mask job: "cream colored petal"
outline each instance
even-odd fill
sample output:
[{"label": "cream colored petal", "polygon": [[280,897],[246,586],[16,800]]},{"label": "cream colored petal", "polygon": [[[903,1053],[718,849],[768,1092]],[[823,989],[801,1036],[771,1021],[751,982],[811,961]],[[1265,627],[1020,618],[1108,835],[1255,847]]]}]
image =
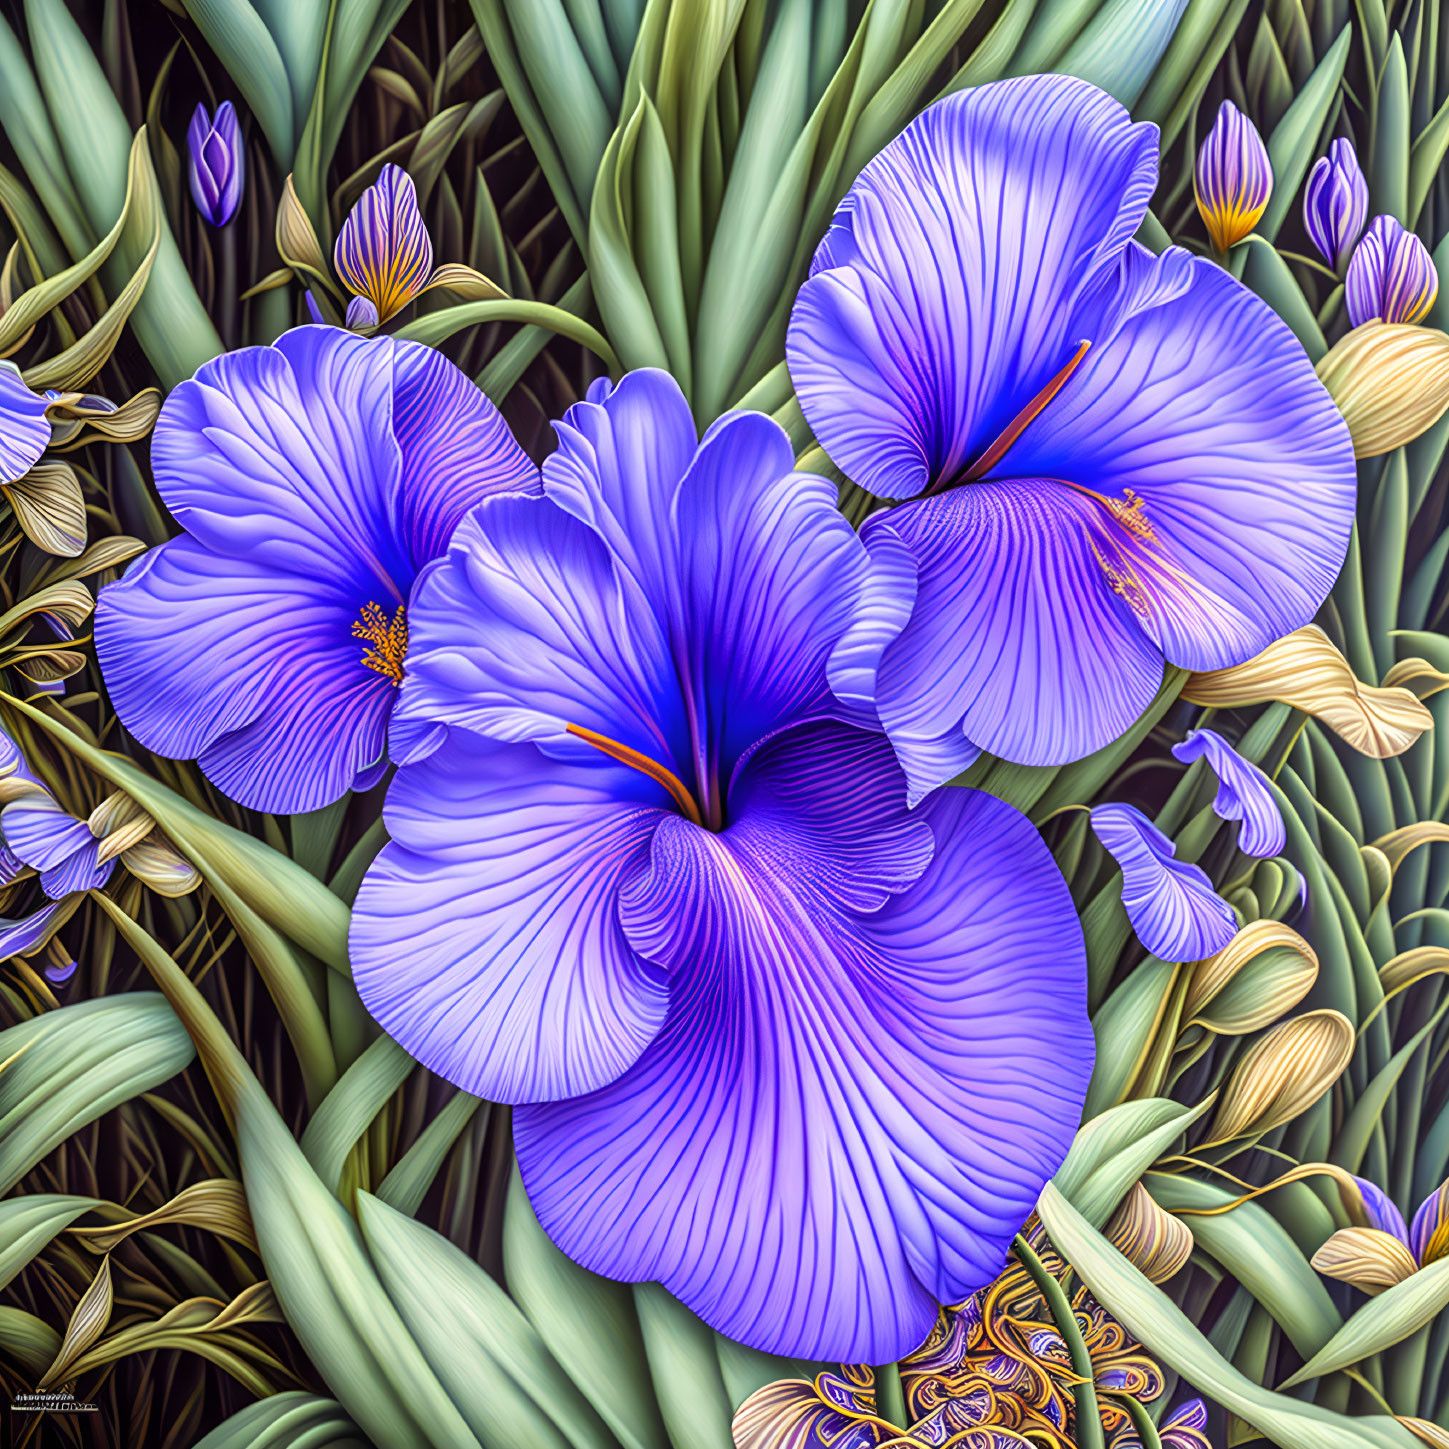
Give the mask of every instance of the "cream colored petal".
[{"label": "cream colored petal", "polygon": [[1407,1428],[1432,1449],[1449,1449],[1449,1428],[1442,1427],[1418,1418],[1400,1415],[1396,1417],[1398,1422]]},{"label": "cream colored petal", "polygon": [[487,276],[462,263],[443,263],[434,269],[425,285],[419,291],[423,292],[436,288],[444,288],[468,300],[489,300],[506,298],[509,294]]},{"label": "cream colored petal", "polygon": [[76,557],[84,550],[86,539],[86,519],[83,493],[79,479],[68,463],[53,460],[38,463],[24,476],[0,487],[9,501],[20,528],[36,546],[50,553],[66,557]]},{"label": "cream colored petal", "polygon": [[1409,688],[1415,681],[1428,679],[1429,685],[1411,690],[1422,700],[1430,697],[1449,687],[1449,674],[1438,669],[1425,659],[1415,656],[1397,662],[1390,668],[1383,681],[1384,688],[1400,687]]},{"label": "cream colored petal", "polygon": [[1308,625],[1278,640],[1245,664],[1189,676],[1182,698],[1209,707],[1232,708],[1280,700],[1322,721],[1360,753],[1381,759],[1405,752],[1434,722],[1428,710],[1409,689],[1373,687],[1357,679],[1340,651],[1317,625]]},{"label": "cream colored petal", "polygon": [[126,849],[120,856],[122,863],[130,873],[157,894],[168,897],[180,897],[198,889],[202,877],[192,864],[183,858],[159,831],[154,831],[138,844]]},{"label": "cream colored petal", "polygon": [[1183,1007],[1183,1022],[1199,1024],[1220,1035],[1243,1035],[1266,1028],[1299,1003],[1315,983],[1319,961],[1307,941],[1292,928],[1278,921],[1259,919],[1242,928],[1225,948],[1201,963],[1194,970]]},{"label": "cream colored petal", "polygon": [[92,834],[102,842],[97,853],[97,865],[112,859],[142,842],[154,828],[155,822],[133,799],[117,791],[98,804],[87,819]]},{"label": "cream colored petal", "polygon": [[1390,1233],[1372,1227],[1351,1227],[1337,1231],[1323,1243],[1311,1260],[1312,1267],[1325,1275],[1351,1284],[1371,1293],[1377,1293],[1402,1281],[1417,1271],[1417,1265],[1408,1247]]},{"label": "cream colored petal", "polygon": [[1187,1262],[1195,1245],[1192,1232],[1180,1219],[1165,1211],[1139,1181],[1132,1188],[1107,1226],[1107,1235],[1118,1250],[1155,1284],[1163,1283],[1175,1275]]},{"label": "cream colored petal", "polygon": [[1316,371],[1347,422],[1357,458],[1381,455],[1413,440],[1435,423],[1449,407],[1449,335],[1429,327],[1371,321],[1346,334],[1319,362]]}]

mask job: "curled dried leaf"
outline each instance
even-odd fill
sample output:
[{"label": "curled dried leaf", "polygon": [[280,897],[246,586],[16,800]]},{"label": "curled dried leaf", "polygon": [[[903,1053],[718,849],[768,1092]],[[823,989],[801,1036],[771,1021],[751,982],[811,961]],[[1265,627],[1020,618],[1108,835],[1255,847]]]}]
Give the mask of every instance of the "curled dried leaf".
[{"label": "curled dried leaf", "polygon": [[1396,1419],[1432,1449],[1449,1449],[1449,1429],[1415,1417],[1399,1415]]},{"label": "curled dried leaf", "polygon": [[[1449,687],[1449,674],[1437,668],[1425,659],[1415,656],[1399,661],[1392,666],[1384,677],[1383,684],[1385,688],[1398,687],[1411,688],[1419,699],[1428,698]],[[1419,681],[1428,681],[1421,687],[1416,687]]]},{"label": "curled dried leaf", "polygon": [[1132,1187],[1108,1225],[1107,1235],[1115,1246],[1154,1284],[1163,1283],[1175,1275],[1187,1262],[1194,1248],[1194,1238],[1186,1223],[1162,1209],[1139,1180]]},{"label": "curled dried leaf", "polygon": [[330,290],[334,290],[327,263],[313,225],[296,193],[293,177],[288,175],[276,216],[275,239],[278,253],[292,270],[308,273]]},{"label": "curled dried leaf", "polygon": [[1352,1284],[1371,1294],[1375,1294],[1405,1279],[1416,1271],[1418,1266],[1408,1248],[1392,1234],[1373,1227],[1355,1226],[1337,1231],[1324,1242],[1311,1259],[1311,1266],[1324,1275]]},{"label": "curled dried leaf", "polygon": [[120,1224],[74,1228],[68,1232],[97,1253],[107,1253],[132,1234],[167,1225],[196,1227],[230,1239],[256,1251],[255,1234],[242,1186],[233,1180],[217,1178],[196,1183],[185,1189],[159,1208]]},{"label": "curled dried leaf", "polygon": [[1183,1006],[1184,1023],[1200,1025],[1220,1035],[1242,1035],[1265,1028],[1297,1005],[1310,990],[1318,975],[1318,957],[1297,931],[1277,920],[1261,919],[1244,926],[1227,946],[1195,967]]},{"label": "curled dried leaf", "polygon": [[106,797],[91,813],[87,822],[92,833],[101,843],[97,851],[97,864],[103,864],[137,845],[149,835],[154,828],[155,822],[134,800],[122,793],[116,792]]},{"label": "curled dried leaf", "polygon": [[109,1255],[106,1255],[95,1278],[82,1295],[73,1312],[56,1358],[37,1385],[39,1391],[65,1379],[71,1367],[103,1333],[109,1321],[114,1302]]},{"label": "curled dried leaf", "polygon": [[138,843],[127,848],[120,856],[122,863],[131,874],[158,895],[173,898],[189,894],[200,886],[202,877],[195,867],[179,853],[161,831],[154,830]]},{"label": "curled dried leaf", "polygon": [[1316,371],[1347,422],[1356,457],[1365,458],[1384,454],[1413,440],[1436,422],[1449,407],[1449,335],[1426,326],[1374,320],[1357,327],[1335,344],[1317,365]]},{"label": "curled dried leaf", "polygon": [[1191,702],[1217,708],[1232,708],[1281,701],[1318,718],[1360,753],[1376,758],[1387,758],[1405,752],[1434,723],[1431,714],[1412,692],[1402,687],[1374,687],[1357,680],[1344,657],[1320,627],[1310,624],[1280,639],[1243,665],[1190,675],[1182,696]]},{"label": "curled dried leaf", "polygon": [[36,463],[26,475],[0,487],[10,504],[20,528],[35,545],[49,553],[65,557],[77,557],[84,551],[86,540],[86,518],[83,492],[78,476],[67,462],[52,460]]}]

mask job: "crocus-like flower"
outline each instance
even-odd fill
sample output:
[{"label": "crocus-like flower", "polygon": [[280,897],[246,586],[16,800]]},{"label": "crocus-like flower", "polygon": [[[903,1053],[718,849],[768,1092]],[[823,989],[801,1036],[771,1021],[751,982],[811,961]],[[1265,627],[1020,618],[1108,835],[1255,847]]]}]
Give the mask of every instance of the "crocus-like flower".
[{"label": "crocus-like flower", "polygon": [[912,500],[868,518],[861,534],[905,602],[877,640],[879,668],[860,677],[918,793],[958,774],[979,747],[1023,764],[1063,763],[1102,747],[1138,718],[1162,683],[1164,661],[1198,670],[1240,662],[1311,618],[1331,587],[1346,551],[1356,490],[1350,435],[1295,338],[1267,306],[1215,265],[1172,248],[1157,258],[1132,241],[1156,179],[1158,135],[1098,89],[1068,76],[1021,77],[953,95],[930,107],[864,169],[835,216],[793,310],[786,353],[799,400],[817,439],[850,479],[880,498]]},{"label": "crocus-like flower", "polygon": [[1449,1179],[1427,1195],[1419,1205],[1410,1224],[1385,1192],[1366,1178],[1355,1177],[1362,1205],[1355,1226],[1337,1231],[1324,1242],[1312,1259],[1313,1266],[1327,1275],[1351,1283],[1373,1294],[1391,1287],[1438,1260],[1449,1257]]},{"label": "crocus-like flower", "polygon": [[1222,253],[1249,235],[1262,217],[1272,194],[1273,176],[1267,150],[1255,126],[1231,101],[1223,100],[1210,132],[1199,149],[1194,170],[1194,191],[1198,209],[1214,247]]},{"label": "crocus-like flower", "polygon": [[1184,741],[1174,746],[1172,752],[1179,761],[1189,763],[1205,758],[1220,782],[1214,802],[1214,811],[1221,819],[1242,822],[1237,845],[1245,853],[1259,858],[1281,854],[1286,842],[1285,825],[1266,776],[1256,766],[1245,760],[1217,733],[1209,729],[1197,729],[1190,732]]},{"label": "crocus-like flower", "polygon": [[730,413],[698,440],[686,400],[668,374],[646,369],[569,410],[543,474],[545,498],[492,498],[466,519],[415,589],[407,672],[391,742],[400,767],[385,810],[391,841],[370,869],[352,914],[351,961],[360,995],[380,1024],[426,1065],[471,1092],[511,1104],[522,1179],[544,1229],[578,1263],[614,1279],[660,1281],[718,1330],[759,1349],[880,1362],[914,1348],[948,1302],[986,1283],[1072,1138],[1092,1057],[1080,932],[1063,882],[1038,835],[1016,811],[986,794],[953,788],[907,810],[904,778],[875,723],[832,696],[826,669],[848,678],[877,617],[895,605],[824,479],[798,474],[785,432],[760,413]]},{"label": "crocus-like flower", "polygon": [[407,172],[389,163],[381,169],[377,181],[362,194],[343,223],[334,250],[334,265],[353,296],[346,318],[349,327],[376,326],[390,318],[424,289],[432,272],[432,245],[418,207],[415,186]]},{"label": "crocus-like flower", "polygon": [[1438,292],[1437,270],[1425,244],[1391,215],[1376,216],[1352,254],[1345,280],[1345,299],[1350,322],[1355,328],[1373,319],[1395,324],[1419,321],[1432,307]]},{"label": "crocus-like flower", "polygon": [[203,104],[197,104],[188,129],[188,178],[194,202],[201,215],[214,227],[223,227],[234,217],[241,198],[244,176],[244,154],[236,115],[231,101],[223,101],[212,120]]},{"label": "crocus-like flower", "polygon": [[195,758],[219,789],[251,808],[289,813],[314,809],[377,780],[385,767],[385,735],[406,665],[409,592],[420,567],[442,552],[458,519],[484,496],[515,489],[538,491],[537,473],[488,399],[440,353],[422,345],[310,326],[287,333],[272,346],[246,348],[210,361],[168,396],[155,430],[151,454],[158,490],[185,533],[146,554],[101,594],[94,619],[98,654],[113,702],[125,726],[152,751],[169,757]]},{"label": "crocus-like flower", "polygon": [[1091,809],[1091,825],[1101,843],[1119,864],[1123,875],[1122,901],[1134,930],[1146,949],[1165,962],[1185,962],[1203,960],[1225,947],[1238,929],[1234,911],[1214,890],[1206,874],[1195,864],[1177,860],[1175,844],[1136,807],[1110,802]]},{"label": "crocus-like flower", "polygon": [[1331,144],[1328,155],[1317,160],[1309,175],[1304,196],[1304,224],[1311,240],[1330,266],[1342,270],[1362,232],[1367,215],[1369,200],[1368,186],[1352,145],[1347,139],[1337,139]]}]

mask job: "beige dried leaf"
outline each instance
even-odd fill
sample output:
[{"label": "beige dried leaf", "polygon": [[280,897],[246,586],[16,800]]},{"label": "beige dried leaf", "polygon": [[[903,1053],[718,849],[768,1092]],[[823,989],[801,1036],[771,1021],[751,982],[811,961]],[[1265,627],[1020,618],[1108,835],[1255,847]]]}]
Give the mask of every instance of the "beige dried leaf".
[{"label": "beige dried leaf", "polygon": [[1175,1275],[1187,1262],[1194,1247],[1193,1234],[1184,1222],[1161,1208],[1140,1181],[1135,1183],[1108,1224],[1106,1234],[1114,1245],[1154,1284],[1163,1283]]},{"label": "beige dried leaf", "polygon": [[86,546],[86,517],[82,487],[74,469],[65,461],[51,460],[37,463],[22,477],[0,487],[10,503],[19,527],[35,545],[49,553],[65,557],[78,557]]},{"label": "beige dried leaf", "polygon": [[1404,826],[1392,831],[1372,842],[1372,847],[1380,851],[1388,860],[1391,871],[1396,871],[1404,858],[1415,849],[1427,844],[1449,841],[1449,824],[1436,821],[1423,821]]},{"label": "beige dried leaf", "polygon": [[489,277],[464,264],[455,262],[441,264],[434,269],[419,293],[440,287],[451,291],[469,301],[507,298],[509,294]]},{"label": "beige dried leaf", "polygon": [[143,841],[154,830],[155,822],[137,803],[124,793],[117,792],[108,796],[97,805],[88,818],[88,824],[92,834],[101,842],[97,855],[97,865],[115,858]]},{"label": "beige dried leaf", "polygon": [[179,853],[161,831],[154,830],[139,842],[123,851],[119,859],[128,871],[156,894],[171,898],[183,896],[197,889],[202,884],[202,877],[195,867]]},{"label": "beige dried leaf", "polygon": [[1220,1035],[1242,1035],[1265,1028],[1299,1003],[1315,983],[1318,972],[1317,956],[1302,935],[1281,922],[1262,918],[1243,927],[1223,949],[1196,966],[1182,1007],[1184,1024],[1199,1024]]},{"label": "beige dried leaf", "polygon": [[1376,1228],[1357,1226],[1338,1230],[1325,1241],[1311,1259],[1311,1266],[1322,1274],[1354,1285],[1374,1295],[1402,1281],[1416,1271],[1418,1266],[1410,1250],[1394,1235]]},{"label": "beige dried leaf", "polygon": [[1371,321],[1352,330],[1329,350],[1315,369],[1346,421],[1358,459],[1384,454],[1413,440],[1435,423],[1449,407],[1449,334],[1419,325]]},{"label": "beige dried leaf", "polygon": [[185,1189],[161,1207],[123,1223],[92,1227],[70,1228],[69,1233],[93,1251],[108,1252],[133,1233],[167,1225],[181,1225],[199,1228],[233,1240],[255,1251],[257,1245],[244,1191],[238,1182],[217,1178],[199,1182]]},{"label": "beige dried leaf", "polygon": [[71,1366],[103,1333],[109,1321],[114,1301],[109,1256],[103,1259],[95,1278],[82,1295],[73,1312],[56,1358],[36,1386],[37,1390],[43,1390],[65,1379]]},{"label": "beige dried leaf", "polygon": [[1318,1100],[1346,1068],[1355,1047],[1355,1029],[1347,1017],[1335,1010],[1318,1010],[1302,1015],[1267,1032],[1240,1060],[1223,1092],[1208,1135],[1211,1145],[1260,1134],[1291,1121]]},{"label": "beige dried leaf", "polygon": [[296,193],[293,178],[289,173],[276,215],[275,240],[278,253],[290,268],[311,273],[330,287],[331,283],[328,266],[312,223]]},{"label": "beige dried leaf", "polygon": [[1396,1419],[1432,1449],[1449,1449],[1449,1429],[1415,1417],[1399,1415]]},{"label": "beige dried leaf", "polygon": [[1415,656],[1397,662],[1389,669],[1382,682],[1385,688],[1400,687],[1409,688],[1414,681],[1425,679],[1430,681],[1428,687],[1412,689],[1413,693],[1422,700],[1430,697],[1449,687],[1449,674],[1437,668],[1423,658]]},{"label": "beige dried leaf", "polygon": [[1234,708],[1279,700],[1318,718],[1360,753],[1376,758],[1387,758],[1405,752],[1434,723],[1431,714],[1412,692],[1402,687],[1374,687],[1357,680],[1344,657],[1320,627],[1310,624],[1274,642],[1258,655],[1238,666],[1190,675],[1181,697],[1194,703],[1215,708]]}]

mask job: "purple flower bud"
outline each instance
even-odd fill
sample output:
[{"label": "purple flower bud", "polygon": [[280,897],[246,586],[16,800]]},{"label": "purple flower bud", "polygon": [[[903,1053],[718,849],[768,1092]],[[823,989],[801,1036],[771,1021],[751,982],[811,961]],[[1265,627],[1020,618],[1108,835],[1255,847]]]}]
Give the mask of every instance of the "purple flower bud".
[{"label": "purple flower bud", "polygon": [[1319,159],[1310,172],[1304,196],[1304,220],[1310,239],[1331,266],[1340,271],[1347,261],[1362,231],[1368,212],[1368,186],[1351,143],[1343,138],[1331,143],[1328,156]]},{"label": "purple flower bud", "polygon": [[1352,327],[1376,319],[1391,323],[1412,323],[1422,318],[1433,305],[1438,289],[1438,276],[1425,244],[1391,215],[1376,216],[1353,253],[1345,279],[1346,304]]},{"label": "purple flower bud", "polygon": [[350,291],[370,304],[370,310],[349,306],[348,326],[375,326],[389,319],[424,288],[432,271],[432,247],[417,204],[415,187],[407,172],[389,163],[382,168],[376,181],[358,200],[341,228],[333,255],[337,271]]},{"label": "purple flower bud", "polygon": [[226,225],[236,212],[241,197],[244,173],[244,161],[237,119],[231,101],[223,101],[212,121],[203,105],[197,105],[188,130],[188,173],[191,192],[199,212],[214,228]]},{"label": "purple flower bud", "polygon": [[1229,101],[1223,101],[1212,128],[1199,150],[1194,173],[1194,188],[1197,205],[1215,249],[1222,253],[1250,234],[1265,210],[1272,192],[1273,177],[1267,151],[1255,126]]}]

